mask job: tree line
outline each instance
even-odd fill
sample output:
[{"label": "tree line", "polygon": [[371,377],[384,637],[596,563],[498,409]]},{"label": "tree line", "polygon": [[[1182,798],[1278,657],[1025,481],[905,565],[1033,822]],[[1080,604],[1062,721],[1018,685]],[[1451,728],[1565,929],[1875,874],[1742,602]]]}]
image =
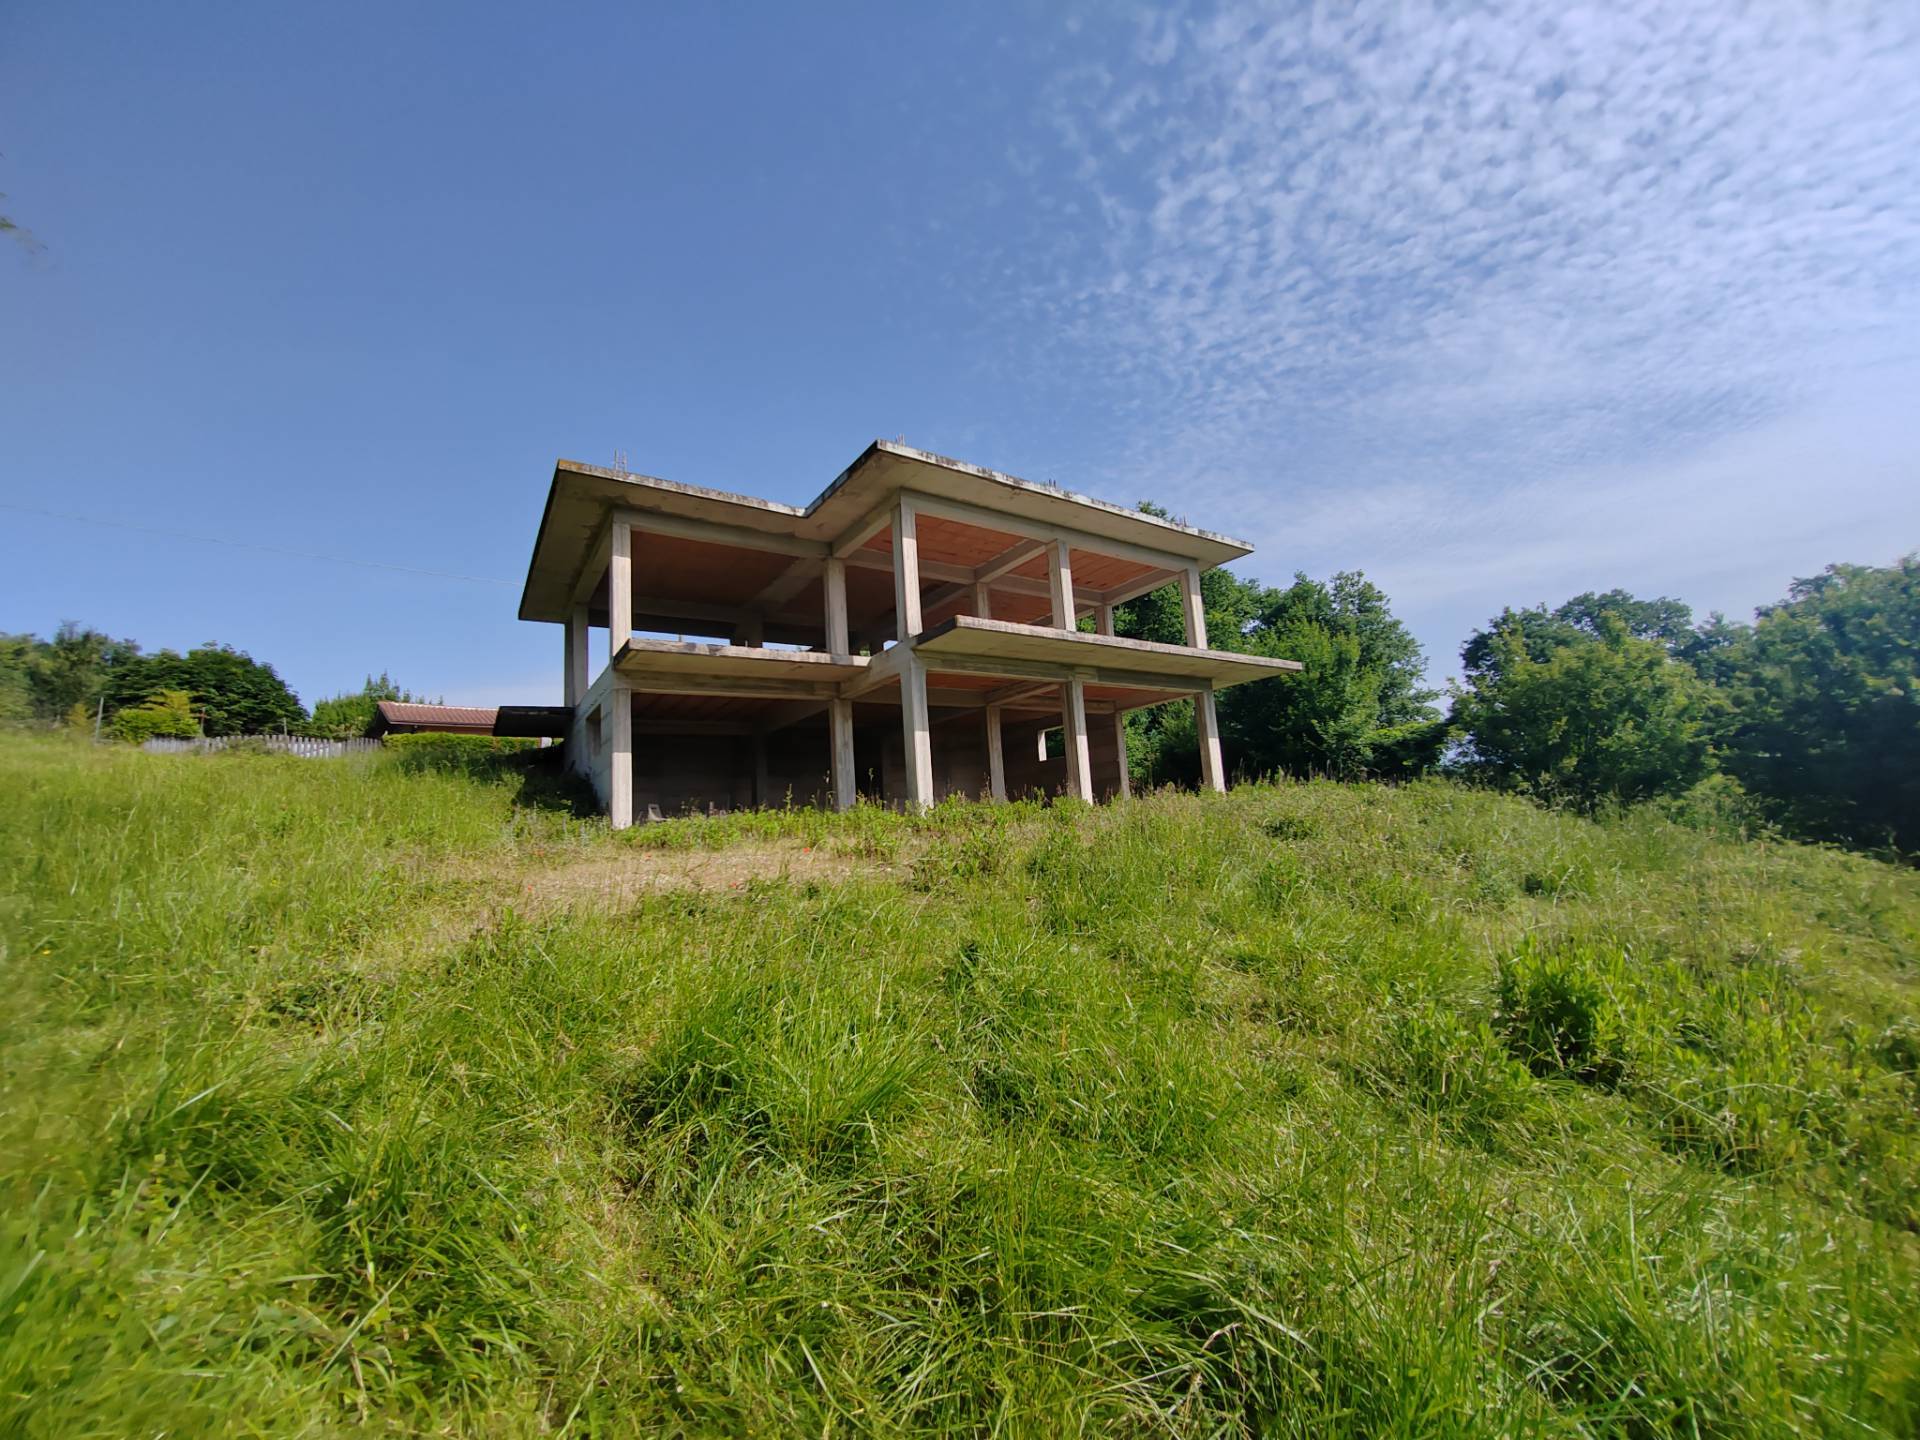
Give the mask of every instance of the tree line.
[{"label": "tree line", "polygon": [[[1584,810],[1684,795],[1809,838],[1920,851],[1920,555],[1889,566],[1831,565],[1743,624],[1716,613],[1697,623],[1686,603],[1614,590],[1499,613],[1462,645],[1462,677],[1444,694],[1425,685],[1425,655],[1382,591],[1358,571],[1274,587],[1218,569],[1201,577],[1209,640],[1215,648],[1297,659],[1303,671],[1223,692],[1218,705],[1228,765],[1238,773],[1390,780],[1442,772]],[[50,639],[0,634],[0,721],[103,725],[116,737],[279,732],[341,737],[365,733],[379,700],[415,700],[384,673],[307,711],[270,666],[222,644],[144,654],[139,646],[68,622]],[[1192,783],[1200,771],[1192,708],[1183,702],[1129,715],[1129,748],[1136,776],[1145,783]],[[1178,587],[1167,587],[1116,607],[1118,634],[1177,645],[1185,640]]]},{"label": "tree line", "polygon": [[279,733],[345,738],[365,734],[380,700],[418,700],[384,674],[368,677],[360,690],[321,699],[310,713],[270,665],[230,646],[210,642],[181,653],[168,648],[145,654],[138,644],[68,621],[50,638],[0,632],[0,724],[61,724],[135,742],[158,736],[222,736]]},{"label": "tree line", "polygon": [[[1743,624],[1716,613],[1697,624],[1689,606],[1669,596],[1643,600],[1623,590],[1578,595],[1556,607],[1507,608],[1467,638],[1461,652],[1463,678],[1443,694],[1424,687],[1424,656],[1382,591],[1358,572],[1341,572],[1325,583],[1300,574],[1283,589],[1215,570],[1201,579],[1210,643],[1217,648],[1298,659],[1304,671],[1222,693],[1218,711],[1229,765],[1240,773],[1395,779],[1440,771],[1583,810],[1684,795],[1807,838],[1920,850],[1920,555],[1887,566],[1831,565]],[[1186,782],[1199,773],[1191,706],[1168,706],[1129,717],[1135,772],[1142,780]],[[1175,644],[1183,639],[1178,590],[1169,587],[1117,608],[1117,633]]]}]

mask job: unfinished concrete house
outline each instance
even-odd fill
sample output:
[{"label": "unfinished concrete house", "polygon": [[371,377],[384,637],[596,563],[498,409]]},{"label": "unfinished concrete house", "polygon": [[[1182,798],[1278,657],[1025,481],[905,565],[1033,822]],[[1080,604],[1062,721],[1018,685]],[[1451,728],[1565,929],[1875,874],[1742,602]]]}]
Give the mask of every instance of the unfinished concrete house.
[{"label": "unfinished concrete house", "polygon": [[[1225,788],[1214,696],[1219,689],[1299,667],[1293,662],[1208,649],[1199,576],[1251,550],[1244,542],[894,444],[877,441],[805,508],[569,462],[557,465],[531,561],[519,617],[563,626],[568,762],[589,778],[617,828],[657,815],[768,805],[852,805],[860,798],[921,809],[950,794],[996,799],[1038,793],[1094,799],[1126,795],[1125,712],[1178,699],[1194,699],[1205,784]],[[1157,644],[1114,635],[1114,606],[1169,583],[1182,588],[1186,644]]]}]

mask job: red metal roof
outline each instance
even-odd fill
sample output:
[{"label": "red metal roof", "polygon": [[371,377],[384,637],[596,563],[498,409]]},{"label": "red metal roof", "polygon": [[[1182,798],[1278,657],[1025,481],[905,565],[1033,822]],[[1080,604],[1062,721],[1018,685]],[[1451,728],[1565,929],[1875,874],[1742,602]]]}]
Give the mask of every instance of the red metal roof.
[{"label": "red metal roof", "polygon": [[422,726],[445,725],[476,728],[493,729],[498,713],[496,707],[465,707],[389,701],[380,701],[377,706],[382,718],[390,725],[418,725]]}]

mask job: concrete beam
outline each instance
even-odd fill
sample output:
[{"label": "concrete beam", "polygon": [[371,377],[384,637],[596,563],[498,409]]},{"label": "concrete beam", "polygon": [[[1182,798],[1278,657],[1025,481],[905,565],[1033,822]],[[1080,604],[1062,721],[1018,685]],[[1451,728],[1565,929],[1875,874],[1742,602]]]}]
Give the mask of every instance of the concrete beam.
[{"label": "concrete beam", "polygon": [[921,579],[913,503],[903,493],[899,499],[892,526],[893,562],[895,589],[896,640],[904,643],[922,631]]},{"label": "concrete beam", "polygon": [[849,653],[850,647],[846,589],[846,562],[837,556],[826,560],[823,580],[826,645],[829,652],[837,656]]},{"label": "concrete beam", "polygon": [[629,828],[633,822],[634,787],[633,766],[633,711],[631,691],[617,679],[608,693],[609,796],[608,811],[610,824],[614,830]]},{"label": "concrete beam", "polygon": [[1180,580],[1185,644],[1192,648],[1205,649],[1208,643],[1204,603],[1198,566],[1189,566],[1179,572]]},{"label": "concrete beam", "polygon": [[1085,682],[1077,678],[1067,680],[1064,688],[1062,710],[1062,724],[1067,764],[1067,793],[1089,803],[1094,799],[1091,769],[1090,747],[1085,706]]},{"label": "concrete beam", "polygon": [[1196,732],[1199,739],[1203,785],[1217,792],[1225,792],[1226,785],[1215,698],[1211,685],[1195,694]]},{"label": "concrete beam", "polygon": [[1018,515],[918,492],[911,492],[921,513],[969,525],[1046,541],[1060,540],[1087,552],[1126,560],[1160,569],[1176,571],[1193,563],[1185,557],[1101,536],[1071,527],[1034,521]]},{"label": "concrete beam", "polygon": [[819,570],[820,562],[810,556],[795,558],[784,571],[753,597],[746,608],[759,612],[769,611],[785,604],[805,588]]},{"label": "concrete beam", "polygon": [[917,812],[923,813],[932,807],[934,796],[929,716],[926,689],[926,670],[908,647],[902,647],[907,657],[901,671],[902,727],[909,807]]},{"label": "concrete beam", "polygon": [[829,547],[823,542],[712,521],[621,507],[613,512],[614,520],[644,533],[680,538],[759,551],[823,559],[829,554]]},{"label": "concrete beam", "polygon": [[611,524],[609,533],[608,604],[610,640],[609,655],[616,654],[631,636],[631,623],[634,612],[632,579],[631,528],[616,514]]},{"label": "concrete beam", "polygon": [[857,790],[852,701],[837,699],[829,703],[830,755],[834,809],[843,812],[850,810],[857,803]]},{"label": "concrete beam", "polygon": [[1077,624],[1069,545],[1066,540],[1053,540],[1047,546],[1052,621],[1054,629],[1075,630]]},{"label": "concrete beam", "polygon": [[989,799],[1003,803],[1007,800],[1003,739],[1002,711],[998,705],[988,705],[985,711],[985,729],[989,787]]},{"label": "concrete beam", "polygon": [[564,704],[578,705],[587,692],[590,683],[589,612],[586,604],[577,604],[572,607],[564,632],[565,653]]}]

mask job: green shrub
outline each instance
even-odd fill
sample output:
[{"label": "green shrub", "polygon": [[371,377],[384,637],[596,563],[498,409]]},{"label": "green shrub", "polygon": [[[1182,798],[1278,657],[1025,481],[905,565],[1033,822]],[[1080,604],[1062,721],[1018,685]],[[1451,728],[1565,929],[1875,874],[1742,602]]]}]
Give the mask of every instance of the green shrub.
[{"label": "green shrub", "polygon": [[1411,1106],[1466,1134],[1482,1139],[1526,1107],[1533,1080],[1486,1021],[1469,1019],[1428,998],[1398,1010],[1386,1025],[1376,1048],[1376,1063],[1384,1073],[1385,1085]]},{"label": "green shrub", "polygon": [[1497,1024],[1511,1054],[1538,1076],[1560,1075],[1607,1089],[1618,1085],[1627,1070],[1626,1026],[1620,996],[1619,959],[1581,948],[1556,950],[1535,944],[1530,938],[1499,965]]},{"label": "green shrub", "polygon": [[162,690],[141,704],[123,709],[115,715],[112,725],[113,736],[123,741],[138,744],[155,737],[195,738],[202,733],[189,692],[182,690]]},{"label": "green shrub", "polygon": [[396,756],[401,768],[410,773],[434,772],[460,774],[487,781],[525,773],[541,755],[537,740],[531,739],[427,732],[386,736],[385,747]]}]

